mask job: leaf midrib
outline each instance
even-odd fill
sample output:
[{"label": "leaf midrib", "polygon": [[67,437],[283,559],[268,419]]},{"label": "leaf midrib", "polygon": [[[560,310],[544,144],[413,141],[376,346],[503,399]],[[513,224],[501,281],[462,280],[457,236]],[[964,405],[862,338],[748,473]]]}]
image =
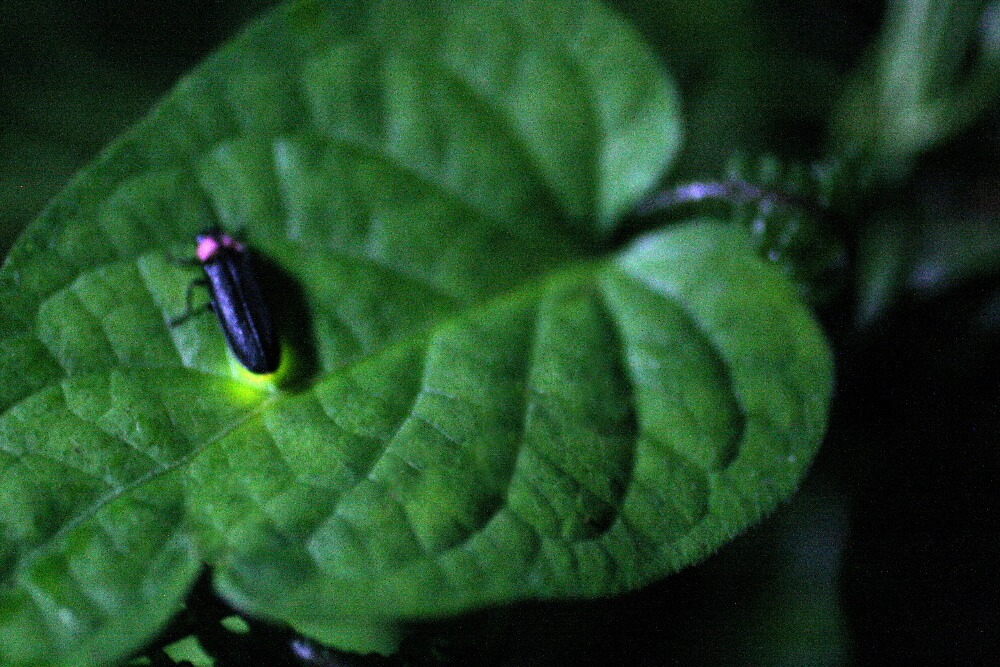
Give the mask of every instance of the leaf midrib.
[{"label": "leaf midrib", "polygon": [[125,485],[108,491],[89,504],[46,539],[42,541],[19,558],[18,571],[23,571],[29,568],[32,562],[76,528],[93,517],[104,508],[119,499],[126,496],[129,492],[172,472],[192,461],[211,446],[224,439],[245,425],[277,401],[277,394],[264,399],[253,409],[236,419],[199,447],[193,447],[191,451],[176,459],[146,472]]}]

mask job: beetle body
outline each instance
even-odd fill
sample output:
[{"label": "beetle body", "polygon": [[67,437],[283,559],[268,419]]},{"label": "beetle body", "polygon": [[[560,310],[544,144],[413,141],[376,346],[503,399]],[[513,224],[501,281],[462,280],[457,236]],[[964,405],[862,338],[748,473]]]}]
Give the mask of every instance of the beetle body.
[{"label": "beetle body", "polygon": [[197,236],[197,258],[204,269],[211,294],[210,307],[216,314],[230,349],[243,366],[254,373],[263,374],[274,372],[280,364],[281,350],[271,317],[253,270],[249,251],[244,245],[221,231],[214,230]]}]

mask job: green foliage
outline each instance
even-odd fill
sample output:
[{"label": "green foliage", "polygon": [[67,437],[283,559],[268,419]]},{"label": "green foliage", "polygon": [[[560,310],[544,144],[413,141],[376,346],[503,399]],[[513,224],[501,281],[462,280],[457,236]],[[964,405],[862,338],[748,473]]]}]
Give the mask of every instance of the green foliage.
[{"label": "green foliage", "polygon": [[758,253],[779,265],[799,287],[807,301],[813,305],[820,305],[837,297],[843,290],[844,275],[847,262],[843,242],[834,233],[835,226],[830,208],[830,199],[835,190],[839,168],[837,164],[816,164],[808,166],[794,163],[783,163],[772,156],[764,156],[754,160],[737,154],[730,162],[726,181],[736,189],[730,215],[734,221],[747,227]]},{"label": "green foliage", "polygon": [[[175,613],[203,563],[213,566],[221,592],[244,610],[290,624],[313,637],[359,651],[395,649],[398,624],[510,601],[608,595],[638,587],[698,560],[759,519],[795,488],[824,433],[832,364],[825,340],[790,282],[757,255],[742,229],[703,218],[652,233],[619,250],[606,241],[620,220],[658,178],[679,149],[678,97],[656,60],[626,24],[594,2],[426,2],[293,3],[266,16],[182,81],[154,112],[89,166],[20,237],[0,275],[0,436],[3,587],[0,591],[0,659],[6,664],[105,664],[135,652]],[[211,316],[170,328],[194,273],[169,262],[215,219],[240,232],[258,255],[287,351],[288,367],[269,379],[249,377],[231,357]]]},{"label": "green foliage", "polygon": [[917,157],[964,130],[992,106],[1000,92],[1000,51],[997,47],[996,4],[988,0],[936,0],[928,2],[895,1],[890,3],[886,27],[871,58],[847,86],[833,122],[833,150],[848,162],[854,189],[861,193],[887,181],[901,181],[912,172]]}]

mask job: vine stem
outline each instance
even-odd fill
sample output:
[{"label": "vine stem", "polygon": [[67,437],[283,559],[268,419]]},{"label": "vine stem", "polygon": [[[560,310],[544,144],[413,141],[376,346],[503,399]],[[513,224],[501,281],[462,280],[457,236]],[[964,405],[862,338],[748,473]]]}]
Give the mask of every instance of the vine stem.
[{"label": "vine stem", "polygon": [[730,179],[723,181],[701,181],[678,185],[673,188],[662,191],[639,205],[635,212],[640,215],[647,215],[686,204],[712,200],[723,201],[737,204],[757,202],[766,210],[776,206],[789,206],[813,210],[818,208],[818,203],[778,190],[766,188],[738,179]]}]

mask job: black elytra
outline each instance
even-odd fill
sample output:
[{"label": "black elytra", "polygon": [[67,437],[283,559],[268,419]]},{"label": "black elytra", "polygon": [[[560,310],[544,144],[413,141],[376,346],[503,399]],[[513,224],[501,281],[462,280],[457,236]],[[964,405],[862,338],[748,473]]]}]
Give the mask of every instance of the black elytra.
[{"label": "black elytra", "polygon": [[[210,307],[216,314],[230,349],[242,365],[254,374],[267,374],[276,371],[281,362],[281,350],[270,313],[253,269],[249,250],[243,244],[218,229],[197,235],[197,258],[205,272],[211,296]],[[188,311],[171,324],[177,324],[192,314],[189,291]]]}]

